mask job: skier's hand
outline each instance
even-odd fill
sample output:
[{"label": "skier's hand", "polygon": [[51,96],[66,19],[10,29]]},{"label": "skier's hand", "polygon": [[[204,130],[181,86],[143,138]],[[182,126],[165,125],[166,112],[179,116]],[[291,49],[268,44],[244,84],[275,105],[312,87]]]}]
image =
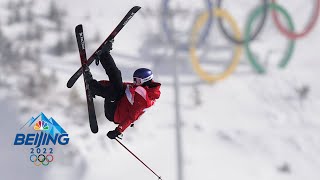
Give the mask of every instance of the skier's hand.
[{"label": "skier's hand", "polygon": [[97,80],[93,79],[87,84],[89,84],[89,88],[92,96],[99,95],[100,89],[101,86]]},{"label": "skier's hand", "polygon": [[91,73],[89,69],[90,68],[86,68],[84,74],[84,76],[87,80],[91,81],[93,78]]},{"label": "skier's hand", "polygon": [[106,43],[102,45],[101,49],[98,53],[99,58],[98,58],[99,60],[101,55],[102,56],[107,53],[111,53],[110,52],[112,49],[112,44],[114,41],[112,38],[111,40],[106,42]]},{"label": "skier's hand", "polygon": [[122,134],[117,130],[117,127],[115,130],[111,131],[108,132],[107,135],[110,139],[114,139],[120,135]]},{"label": "skier's hand", "polygon": [[113,49],[112,45],[114,41],[112,38],[111,40],[107,42],[102,46],[101,50],[101,54],[107,53],[111,53],[109,52]]},{"label": "skier's hand", "polygon": [[100,59],[101,61],[101,56],[103,56],[107,53],[111,53],[110,52],[113,48],[112,49],[112,45],[114,41],[114,39],[112,39],[106,42],[106,43],[102,45],[101,49],[96,53],[95,54],[95,62],[98,67],[99,64]]}]

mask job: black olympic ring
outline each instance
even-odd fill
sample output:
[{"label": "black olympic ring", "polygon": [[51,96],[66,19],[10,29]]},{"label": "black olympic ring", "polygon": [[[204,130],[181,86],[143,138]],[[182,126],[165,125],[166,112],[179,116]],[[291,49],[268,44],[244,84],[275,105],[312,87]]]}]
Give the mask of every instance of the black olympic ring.
[{"label": "black olympic ring", "polygon": [[[38,158],[37,158],[39,162],[42,162],[41,163],[45,161],[46,159],[46,157],[42,154],[38,155]],[[40,157],[43,157],[41,161],[40,159]]]},{"label": "black olympic ring", "polygon": [[[168,15],[170,14],[169,7],[169,0],[162,0],[161,23],[165,34],[167,38],[170,43],[176,45],[178,49],[188,50],[189,49],[189,45],[188,42],[184,43],[179,43],[173,38],[173,34],[174,30],[170,28],[170,23],[168,23]],[[212,24],[213,17],[211,12],[210,14],[209,12],[209,18],[201,35],[200,34],[200,39],[198,44],[197,42],[197,47],[198,47],[204,44],[205,41],[209,35]],[[210,12],[212,11],[213,7],[211,0],[205,0],[207,7],[207,11]]]},{"label": "black olympic ring", "polygon": [[[262,0],[263,11],[261,20],[259,22],[256,29],[253,32],[248,40],[248,41],[252,41],[252,40],[256,39],[256,38],[259,34],[263,28],[265,24],[267,18],[268,12],[268,0]],[[223,20],[220,16],[218,19],[218,24],[222,32],[225,36],[228,39],[234,43],[239,44],[245,44],[243,43],[247,40],[245,39],[238,39],[229,33],[228,31],[223,24]],[[217,8],[222,8],[222,0],[217,0]]]}]

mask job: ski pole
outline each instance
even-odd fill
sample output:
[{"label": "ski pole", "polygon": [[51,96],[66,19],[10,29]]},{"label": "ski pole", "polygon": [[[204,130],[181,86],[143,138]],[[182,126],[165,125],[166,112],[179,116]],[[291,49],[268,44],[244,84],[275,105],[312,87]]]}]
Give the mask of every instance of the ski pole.
[{"label": "ski pole", "polygon": [[162,180],[160,176],[158,175],[150,168],[141,160],[133,153],[125,146],[117,139],[114,139],[121,145],[129,152],[137,159],[147,168],[155,175],[157,176],[159,180]]}]

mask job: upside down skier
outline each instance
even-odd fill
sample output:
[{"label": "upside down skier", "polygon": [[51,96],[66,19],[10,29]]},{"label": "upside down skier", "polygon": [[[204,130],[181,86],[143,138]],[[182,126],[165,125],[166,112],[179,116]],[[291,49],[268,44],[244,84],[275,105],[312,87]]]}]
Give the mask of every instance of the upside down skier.
[{"label": "upside down skier", "polygon": [[97,95],[102,97],[105,99],[104,104],[105,115],[108,120],[113,122],[119,125],[113,130],[108,132],[107,135],[110,139],[114,139],[123,133],[127,127],[132,126],[135,121],[144,113],[147,108],[151,107],[160,96],[160,88],[161,84],[153,80],[153,74],[151,70],[146,68],[138,68],[133,74],[133,83],[123,82],[122,79],[121,72],[116,65],[110,53],[112,47],[113,39],[105,44],[96,59],[98,62],[100,61],[105,71],[109,78],[109,80],[104,80],[98,81],[92,78],[92,74],[89,74],[90,78],[89,87],[93,96]]}]

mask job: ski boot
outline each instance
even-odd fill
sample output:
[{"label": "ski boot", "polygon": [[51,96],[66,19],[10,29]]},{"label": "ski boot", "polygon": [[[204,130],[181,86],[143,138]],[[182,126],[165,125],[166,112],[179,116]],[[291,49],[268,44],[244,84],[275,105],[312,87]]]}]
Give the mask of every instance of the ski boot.
[{"label": "ski boot", "polygon": [[106,53],[110,53],[110,52],[113,48],[112,49],[112,45],[114,41],[114,39],[112,39],[106,42],[106,43],[102,45],[101,50],[98,51],[95,55],[95,64],[98,66],[102,55]]}]

